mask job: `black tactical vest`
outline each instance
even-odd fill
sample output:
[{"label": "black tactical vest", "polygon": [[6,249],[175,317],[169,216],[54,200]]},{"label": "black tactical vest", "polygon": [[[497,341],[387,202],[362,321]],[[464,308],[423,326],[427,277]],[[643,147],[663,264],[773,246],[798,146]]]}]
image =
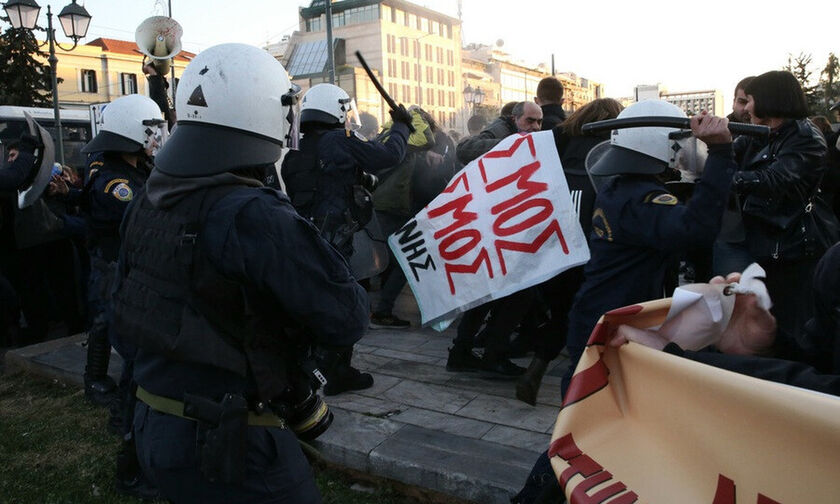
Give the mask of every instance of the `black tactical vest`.
[{"label": "black tactical vest", "polygon": [[201,236],[206,215],[215,202],[241,186],[225,186],[196,192],[166,211],[153,208],[145,194],[135,203],[126,216],[126,229],[123,244],[127,273],[115,298],[115,315],[121,338],[143,350],[160,355],[169,360],[208,365],[232,372],[247,379],[258,400],[270,400],[278,396],[287,387],[284,329],[269,324],[261,314],[271,313],[270,308],[261,306],[260,298],[243,285],[221,275],[202,252]]},{"label": "black tactical vest", "polygon": [[281,167],[281,173],[285,186],[286,193],[289,197],[293,206],[299,214],[307,218],[312,218],[315,204],[320,185],[320,179],[323,175],[317,147],[321,135],[313,132],[308,134],[317,137],[301,144],[301,150],[291,150],[286,154]]}]

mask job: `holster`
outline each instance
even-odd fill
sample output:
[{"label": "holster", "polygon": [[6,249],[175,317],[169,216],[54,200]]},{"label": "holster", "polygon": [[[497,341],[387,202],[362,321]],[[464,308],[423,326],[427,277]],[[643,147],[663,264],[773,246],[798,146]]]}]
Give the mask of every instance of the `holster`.
[{"label": "holster", "polygon": [[184,415],[196,419],[198,426],[196,440],[196,447],[202,473],[209,481],[220,481],[227,484],[238,484],[244,481],[247,442],[248,408],[247,401],[240,395],[226,394],[220,403],[201,397],[190,394],[184,394]]}]

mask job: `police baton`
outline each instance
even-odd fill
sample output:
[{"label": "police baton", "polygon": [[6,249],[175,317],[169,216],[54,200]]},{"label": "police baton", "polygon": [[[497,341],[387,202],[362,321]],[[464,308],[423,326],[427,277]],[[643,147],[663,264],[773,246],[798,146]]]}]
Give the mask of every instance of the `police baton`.
[{"label": "police baton", "polygon": [[[355,54],[364,69],[377,90],[388,105],[393,110],[398,110],[400,107],[393,99],[384,88],[375,76],[361,53],[357,50]],[[414,132],[414,127],[408,123],[408,127],[411,132]]]},{"label": "police baton", "polygon": [[[685,129],[690,129],[690,119],[685,117],[640,116],[642,117],[633,117],[604,120],[585,124],[581,127],[583,133],[592,132],[600,132],[606,130],[631,128],[640,127],[667,127]],[[728,128],[732,134],[760,137],[769,137],[770,129],[768,126],[729,122]]]},{"label": "police baton", "polygon": [[400,107],[390,96],[375,76],[361,53],[357,50],[355,54],[364,69],[379,93],[391,109],[396,110]]}]

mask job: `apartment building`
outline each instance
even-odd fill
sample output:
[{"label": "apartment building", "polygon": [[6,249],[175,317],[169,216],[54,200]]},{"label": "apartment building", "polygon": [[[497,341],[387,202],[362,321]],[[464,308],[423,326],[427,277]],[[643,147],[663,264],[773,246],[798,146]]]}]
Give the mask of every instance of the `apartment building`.
[{"label": "apartment building", "polygon": [[428,111],[444,127],[454,127],[457,121],[457,113],[463,106],[460,51],[461,31],[460,20],[403,0],[338,0],[331,3],[334,44],[332,48],[326,48],[326,17],[324,0],[313,0],[310,5],[299,9],[299,30],[292,34],[283,62],[293,81],[305,89],[326,79],[328,49],[334,52],[338,84],[356,98],[360,109],[371,113],[383,121],[387,108],[371,85],[366,84],[367,77],[357,70],[360,66],[354,54],[358,49],[379,76],[384,87],[395,100],[407,104],[418,104]]},{"label": "apartment building", "polygon": [[[69,53],[56,46],[57,68],[57,77],[64,80],[58,84],[59,107],[86,109],[90,103],[109,102],[121,96],[138,93],[149,96],[147,81],[141,67],[143,54],[139,51],[135,42],[105,38],[98,38],[88,43],[78,46]],[[183,51],[174,60],[176,84],[186,65],[195,54]],[[49,72],[45,56],[42,61]]]}]

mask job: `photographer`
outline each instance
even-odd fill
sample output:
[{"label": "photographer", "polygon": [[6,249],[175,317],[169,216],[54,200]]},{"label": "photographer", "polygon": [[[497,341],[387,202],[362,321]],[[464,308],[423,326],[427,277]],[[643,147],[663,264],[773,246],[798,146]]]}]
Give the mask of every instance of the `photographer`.
[{"label": "photographer", "polygon": [[223,44],[203,50],[185,69],[176,99],[179,110],[189,110],[158,155],[144,194],[134,199],[121,226],[122,242],[114,313],[120,353],[133,351],[138,401],[133,421],[138,459],[144,472],[166,500],[182,503],[273,502],[309,504],[321,502],[313,476],[295,436],[314,438],[332,419],[313,393],[317,372],[300,364],[314,343],[338,352],[359,340],[367,323],[367,295],[351,276],[343,259],[293,207],[283,193],[263,187],[260,181],[280,157],[289,127],[289,110],[294,100],[291,83],[282,65],[262,49],[241,44]]}]

